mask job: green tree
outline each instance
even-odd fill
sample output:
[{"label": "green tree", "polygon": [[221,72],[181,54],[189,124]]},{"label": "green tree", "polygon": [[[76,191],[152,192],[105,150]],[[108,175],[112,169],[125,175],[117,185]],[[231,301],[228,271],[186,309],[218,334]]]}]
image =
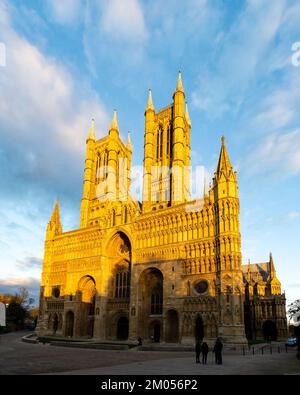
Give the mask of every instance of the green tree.
[{"label": "green tree", "polygon": [[24,324],[27,313],[24,307],[18,302],[14,300],[10,302],[7,308],[7,321],[12,330],[18,330],[23,329]]}]

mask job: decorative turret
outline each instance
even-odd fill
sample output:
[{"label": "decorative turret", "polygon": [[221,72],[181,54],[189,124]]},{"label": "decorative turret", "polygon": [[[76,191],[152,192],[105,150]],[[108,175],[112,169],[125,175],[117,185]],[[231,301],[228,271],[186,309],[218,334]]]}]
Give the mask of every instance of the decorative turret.
[{"label": "decorative turret", "polygon": [[128,133],[126,147],[131,153],[132,151],[132,147],[131,140],[130,131],[128,131]]},{"label": "decorative turret", "polygon": [[225,138],[223,135],[221,140],[222,142],[221,152],[220,153],[219,160],[216,173],[217,177],[221,177],[222,173],[227,177],[228,177],[233,170],[231,165],[229,157],[225,144]]},{"label": "decorative turret", "polygon": [[56,236],[60,234],[62,234],[62,227],[60,219],[59,204],[57,198],[56,202],[52,215],[47,227],[46,236],[46,240],[50,240],[54,238]]},{"label": "decorative turret", "polygon": [[184,89],[182,81],[182,75],[180,70],[178,74],[178,79],[175,93],[174,94],[177,92],[181,92],[184,93]]},{"label": "decorative turret", "polygon": [[145,112],[145,123],[144,146],[144,164],[143,187],[143,212],[148,211],[151,205],[151,181],[152,169],[154,154],[154,141],[155,119],[155,112],[152,99],[152,93],[151,89],[149,89],[147,106]]},{"label": "decorative turret", "polygon": [[231,164],[227,150],[225,144],[225,139],[222,135],[222,142],[220,154],[217,169],[215,173],[214,179],[214,183],[215,195],[216,200],[223,198],[238,198],[238,191],[236,173],[233,169]]},{"label": "decorative turret", "polygon": [[271,295],[281,294],[281,284],[277,277],[274,263],[272,253],[270,253],[269,264],[269,274],[267,282],[267,292]]},{"label": "decorative turret", "polygon": [[272,253],[270,251],[269,266],[269,279],[271,280],[275,278],[276,278],[276,272],[273,259]]},{"label": "decorative turret", "polygon": [[116,110],[114,110],[113,117],[109,130],[109,135],[117,137],[119,134],[119,130],[117,118],[117,114]]},{"label": "decorative turret", "polygon": [[[216,235],[217,287],[224,292],[220,297],[221,320],[225,325],[219,326],[219,335],[225,338],[239,339],[240,342],[246,342],[244,325],[243,322],[244,318],[242,292],[244,287],[243,276],[241,268],[241,248],[239,218],[239,207],[238,190],[236,174],[233,170],[225,144],[225,138],[222,136],[222,144],[217,169],[215,173],[213,181],[214,199],[214,209],[217,218]],[[251,286],[249,290],[251,293]]]},{"label": "decorative turret", "polygon": [[87,140],[90,140],[95,141],[95,124],[94,117],[91,122],[91,125],[89,135]]},{"label": "decorative turret", "polygon": [[145,111],[150,111],[148,110],[154,111],[154,108],[152,98],[152,93],[151,89],[149,89],[148,98],[147,106]]},{"label": "decorative turret", "polygon": [[174,104],[173,105],[173,164],[172,169],[173,173],[172,182],[172,204],[177,204],[185,201],[186,193],[190,191],[185,191],[186,185],[184,176],[185,166],[188,166],[187,159],[187,143],[185,135],[185,95],[182,81],[181,72],[179,71],[178,79],[176,89],[173,95]]},{"label": "decorative turret", "polygon": [[96,143],[95,139],[94,126],[94,119],[92,119],[91,126],[88,137],[86,141],[86,155],[85,166],[84,177],[83,194],[81,203],[80,218],[80,227],[82,228],[87,226],[88,220],[88,213],[89,201],[91,193],[91,187],[93,183],[92,176],[93,172],[94,154],[94,148]]}]

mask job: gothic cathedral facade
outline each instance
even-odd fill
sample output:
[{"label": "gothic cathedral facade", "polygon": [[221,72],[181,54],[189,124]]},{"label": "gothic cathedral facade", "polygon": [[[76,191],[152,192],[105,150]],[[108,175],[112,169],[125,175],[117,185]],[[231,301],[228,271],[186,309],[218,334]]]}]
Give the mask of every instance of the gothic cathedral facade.
[{"label": "gothic cathedral facade", "polygon": [[146,342],[158,342],[192,344],[198,339],[214,340],[218,336],[230,344],[246,344],[246,338],[261,337],[284,338],[286,333],[285,295],[281,293],[281,286],[276,274],[273,259],[266,263],[242,265],[237,175],[232,167],[223,137],[218,164],[210,187],[199,200],[190,200],[190,137],[191,125],[180,72],[172,104],[156,112],[154,108],[150,90],[145,115],[143,197],[141,203],[129,196],[132,147],[129,134],[125,145],[120,138],[117,118],[115,113],[107,136],[96,141],[93,122],[86,144],[86,157],[79,229],[63,232],[57,202],[47,228],[41,286],[39,323],[37,329],[38,334],[54,334],[67,337],[107,340],[136,340],[139,336]]}]

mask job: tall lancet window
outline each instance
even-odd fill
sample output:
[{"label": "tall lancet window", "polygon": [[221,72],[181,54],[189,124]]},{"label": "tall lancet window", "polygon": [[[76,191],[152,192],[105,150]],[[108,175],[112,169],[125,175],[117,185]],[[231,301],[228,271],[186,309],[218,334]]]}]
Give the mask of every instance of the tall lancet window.
[{"label": "tall lancet window", "polygon": [[172,125],[170,124],[167,129],[167,138],[166,151],[166,155],[168,159],[171,159],[172,155],[172,146],[173,142]]},{"label": "tall lancet window", "polygon": [[157,133],[156,150],[157,148],[157,161],[158,161],[162,160],[163,146],[163,129],[162,125],[160,125],[158,130]]}]

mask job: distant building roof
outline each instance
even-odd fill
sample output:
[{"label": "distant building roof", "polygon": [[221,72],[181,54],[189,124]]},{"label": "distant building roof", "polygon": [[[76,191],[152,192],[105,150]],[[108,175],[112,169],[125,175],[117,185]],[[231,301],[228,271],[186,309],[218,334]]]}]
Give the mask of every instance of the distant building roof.
[{"label": "distant building roof", "polygon": [[[269,276],[269,262],[265,262],[261,263],[257,263],[251,264],[250,265],[251,278],[254,283],[267,282],[267,280]],[[244,283],[248,282],[247,281],[247,277],[249,264],[244,264],[246,265],[242,265],[243,277]]]}]

